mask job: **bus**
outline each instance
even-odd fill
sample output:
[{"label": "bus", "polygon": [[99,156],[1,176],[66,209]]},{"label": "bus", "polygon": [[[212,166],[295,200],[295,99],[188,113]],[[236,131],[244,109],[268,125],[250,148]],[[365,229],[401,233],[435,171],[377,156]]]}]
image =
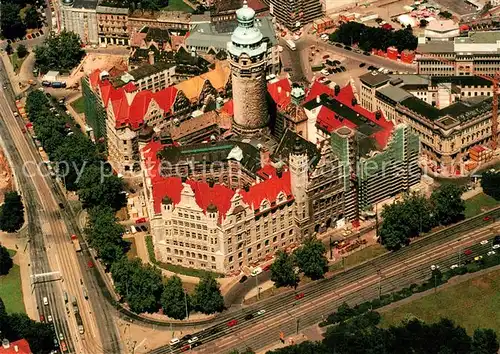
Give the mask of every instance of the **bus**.
[{"label": "bus", "polygon": [[296,49],[296,46],[294,42],[292,40],[288,39],[287,41],[286,39],[286,43],[289,48],[293,51],[297,50]]}]

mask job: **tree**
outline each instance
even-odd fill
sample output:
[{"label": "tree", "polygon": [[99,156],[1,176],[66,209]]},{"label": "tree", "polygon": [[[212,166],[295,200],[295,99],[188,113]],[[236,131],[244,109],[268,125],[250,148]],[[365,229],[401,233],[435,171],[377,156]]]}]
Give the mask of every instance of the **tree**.
[{"label": "tree", "polygon": [[9,43],[8,43],[5,49],[7,54],[10,55],[13,53],[13,49],[11,44]]},{"label": "tree", "polygon": [[492,329],[479,328],[474,331],[472,342],[471,350],[471,354],[494,354],[498,353],[499,349],[499,344],[498,340],[497,335]]},{"label": "tree", "polygon": [[439,16],[446,19],[450,19],[454,16],[448,11],[441,11],[440,13],[439,11]]},{"label": "tree", "polygon": [[62,31],[59,35],[51,34],[45,41],[43,46],[39,46],[35,49],[36,65],[40,68],[41,72],[45,73],[53,69],[68,71],[78,65],[84,54],[84,52],[81,47],[81,41],[78,35],[72,32]]},{"label": "tree", "polygon": [[484,193],[492,197],[497,200],[500,200],[500,173],[495,171],[493,172],[487,171],[482,174],[481,182],[481,186],[483,189]]},{"label": "tree", "polygon": [[34,6],[32,6],[27,9],[25,13],[24,22],[27,28],[32,29],[36,29],[41,27],[42,22],[39,14]]},{"label": "tree", "polygon": [[123,240],[124,228],[122,225],[118,223],[113,210],[109,207],[103,206],[99,206],[89,210],[89,218],[86,233],[90,245],[96,250],[98,255],[107,267],[111,266],[111,264],[124,257],[129,248],[129,243]]},{"label": "tree", "polygon": [[276,257],[270,268],[271,274],[271,279],[276,287],[280,287],[287,286],[294,287],[298,284],[299,278],[295,271],[294,260],[293,256],[288,255],[286,252],[279,250],[276,255]]},{"label": "tree", "polygon": [[17,4],[13,2],[1,2],[1,17],[2,21],[0,23],[3,36],[8,39],[14,39],[24,37],[26,30],[25,26],[21,20],[20,13],[21,7]]},{"label": "tree", "polygon": [[119,177],[110,174],[111,168],[108,164],[101,164],[101,166],[93,165],[84,168],[83,172],[77,183],[78,194],[79,198],[82,203],[84,208],[88,208],[101,205],[112,207],[115,211],[124,206],[126,202],[126,197],[123,191],[123,180]]},{"label": "tree", "polygon": [[4,197],[4,203],[0,211],[0,229],[7,232],[15,232],[20,229],[24,222],[24,207],[22,202],[21,197],[17,192],[7,192]]},{"label": "tree", "polygon": [[20,44],[17,48],[17,54],[19,58],[24,58],[28,53],[27,47],[22,44]]},{"label": "tree", "polygon": [[190,297],[186,293],[182,285],[182,280],[178,276],[174,275],[166,281],[161,299],[161,302],[163,309],[164,314],[171,318],[179,320],[186,318],[186,305],[189,312],[190,304]]},{"label": "tree", "polygon": [[322,278],[326,271],[328,262],[325,256],[326,249],[322,242],[314,238],[312,238],[305,241],[301,247],[295,250],[294,254],[296,258],[299,269],[307,276],[314,280]]},{"label": "tree", "polygon": [[443,225],[448,225],[463,219],[464,218],[465,204],[464,200],[461,198],[462,192],[461,188],[452,184],[444,184],[434,191],[433,192],[430,199],[433,206],[433,212],[435,221]]},{"label": "tree", "polygon": [[4,275],[8,274],[13,265],[13,262],[11,257],[8,251],[4,246],[0,245],[0,275]]},{"label": "tree", "polygon": [[148,264],[143,265],[140,259],[136,258],[132,260],[128,260],[125,256],[111,266],[111,273],[116,289],[120,295],[122,295],[132,311],[139,313],[145,313],[143,312],[153,313],[158,310],[163,289],[162,277],[160,270]]},{"label": "tree", "polygon": [[212,314],[217,312],[221,312],[224,308],[224,300],[220,291],[219,285],[216,280],[211,274],[208,274],[199,280],[201,281],[196,285],[192,299],[195,309],[205,314]]}]

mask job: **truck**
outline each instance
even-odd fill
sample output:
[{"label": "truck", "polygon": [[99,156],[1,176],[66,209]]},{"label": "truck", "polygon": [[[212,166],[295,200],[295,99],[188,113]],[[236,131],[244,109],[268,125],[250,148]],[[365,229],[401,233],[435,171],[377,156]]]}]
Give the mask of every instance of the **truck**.
[{"label": "truck", "polygon": [[292,40],[288,39],[287,41],[286,39],[286,43],[289,48],[293,51],[297,50],[296,49],[296,46],[294,42]]},{"label": "truck", "polygon": [[84,328],[82,319],[78,311],[77,313],[76,311],[75,316],[75,317],[79,333],[82,334],[84,334]]},{"label": "truck", "polygon": [[66,88],[66,83],[64,82],[55,81],[51,83],[51,87],[54,88]]},{"label": "truck", "polygon": [[73,234],[72,236],[71,234],[71,240],[74,246],[76,252],[80,252],[81,250],[81,246],[77,236]]}]

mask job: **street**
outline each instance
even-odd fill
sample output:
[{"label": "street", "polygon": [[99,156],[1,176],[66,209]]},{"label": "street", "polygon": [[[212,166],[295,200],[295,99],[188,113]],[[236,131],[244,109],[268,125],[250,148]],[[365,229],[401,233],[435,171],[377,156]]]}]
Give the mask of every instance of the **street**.
[{"label": "street", "polygon": [[[24,124],[21,118],[17,119],[13,116],[14,102],[9,87],[0,93],[0,106],[2,138],[14,162],[12,168],[16,171],[28,216],[29,251],[31,256],[32,275],[41,282],[33,284],[39,312],[46,320],[49,314],[53,317],[56,335],[64,338],[70,352],[79,353],[119,353],[119,340],[112,316],[112,308],[103,297],[99,285],[86,269],[86,260],[84,255],[76,253],[70,240],[70,234],[77,232],[71,222],[71,217],[67,209],[61,210],[58,204],[68,205],[62,194],[56,199],[53,193],[58,188],[48,174],[45,166],[40,169],[41,159],[31,138],[23,134],[21,129]],[[71,299],[66,306],[63,296],[63,291],[68,294],[69,299],[76,298],[85,329],[84,335],[79,335],[71,305]],[[88,289],[89,299],[85,299],[83,293],[83,285]],[[1,70],[2,82],[6,84],[5,70]],[[43,297],[47,297],[48,304],[44,305]]]}]

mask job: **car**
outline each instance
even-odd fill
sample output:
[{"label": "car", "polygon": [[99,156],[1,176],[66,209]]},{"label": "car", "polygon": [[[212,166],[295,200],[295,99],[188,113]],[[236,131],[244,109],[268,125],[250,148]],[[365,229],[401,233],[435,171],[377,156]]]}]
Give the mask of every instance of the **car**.
[{"label": "car", "polygon": [[323,84],[325,85],[329,85],[332,81],[330,80],[326,80]]},{"label": "car", "polygon": [[94,266],[93,262],[92,261],[88,261],[87,264],[88,268],[93,268]]},{"label": "car", "polygon": [[187,344],[183,346],[180,350],[180,352],[184,352],[189,350],[191,347],[189,344]]},{"label": "car", "polygon": [[323,56],[322,59],[327,59],[331,56],[327,54]]},{"label": "car", "polygon": [[188,343],[191,344],[198,341],[199,338],[195,336],[193,337],[189,339],[188,338]]},{"label": "car", "polygon": [[338,60],[334,60],[334,62],[336,65],[340,65],[342,63]]},{"label": "car", "polygon": [[322,76],[320,77],[319,77],[317,81],[320,83],[324,83],[327,79],[323,76]]},{"label": "car", "polygon": [[371,71],[372,70],[374,70],[374,66],[372,65],[370,65],[370,67],[369,65],[367,69]]},{"label": "car", "polygon": [[477,256],[473,259],[476,261],[478,261],[482,259],[484,257],[481,255],[479,256]]},{"label": "car", "polygon": [[366,51],[365,52],[364,50],[363,55],[368,56],[370,56],[372,54]]},{"label": "car", "polygon": [[492,246],[492,249],[499,249],[500,248],[500,244],[496,244]]},{"label": "car", "polygon": [[193,336],[192,334],[188,334],[184,336],[179,340],[183,341],[190,340]]},{"label": "car", "polygon": [[48,298],[47,297],[43,297],[43,303],[46,307],[48,304]]},{"label": "car", "polygon": [[345,46],[344,49],[350,51],[352,51],[352,48],[348,46]]},{"label": "car", "polygon": [[342,44],[338,43],[336,43],[335,46],[341,48],[343,47]]},{"label": "car", "polygon": [[472,254],[472,251],[469,249],[468,249],[464,251],[464,255],[468,256]]},{"label": "car", "polygon": [[256,269],[253,269],[251,273],[252,277],[254,277],[262,273],[262,268],[258,267],[254,268]]},{"label": "car", "polygon": [[48,315],[47,318],[48,322],[52,322],[53,320],[52,316],[50,315]]},{"label": "car", "polygon": [[265,271],[269,271],[271,266],[271,264],[269,264],[267,265],[262,268],[264,272]]},{"label": "car", "polygon": [[45,319],[44,315],[40,315],[40,322],[45,322]]},{"label": "car", "polygon": [[172,338],[169,342],[170,346],[178,345],[177,344],[181,341],[177,338],[176,337]]},{"label": "car", "polygon": [[243,283],[249,278],[245,275],[243,275],[239,281],[241,283]]},{"label": "car", "polygon": [[254,315],[252,314],[248,314],[243,318],[246,320],[250,320],[254,318]]},{"label": "car", "polygon": [[323,69],[320,71],[322,75],[326,75],[325,76],[330,74],[328,70],[327,69]]},{"label": "car", "polygon": [[455,269],[459,267],[459,265],[458,264],[454,264],[450,266],[450,269]]},{"label": "car", "polygon": [[494,251],[491,251],[487,252],[488,257],[489,256],[494,255],[497,253]]},{"label": "car", "polygon": [[191,349],[199,346],[203,343],[199,341],[197,342],[196,342],[192,344],[191,345]]},{"label": "car", "polygon": [[491,216],[488,215],[488,216],[483,217],[483,221],[490,221],[491,220]]},{"label": "car", "polygon": [[500,244],[500,235],[498,235],[494,237],[493,242],[494,245],[499,244]]},{"label": "car", "polygon": [[488,240],[483,240],[479,243],[482,245],[484,245],[488,244]]},{"label": "car", "polygon": [[303,293],[299,293],[295,295],[295,300],[297,300],[301,299],[306,295]]},{"label": "car", "polygon": [[59,340],[58,342],[57,338],[54,337],[53,340],[54,346],[57,348],[59,345]]},{"label": "car", "polygon": [[347,71],[345,70],[347,69],[343,66],[340,66],[340,70],[343,72]]},{"label": "car", "polygon": [[265,314],[266,311],[264,310],[259,310],[256,314],[257,316],[261,316],[261,315]]},{"label": "car", "polygon": [[439,267],[438,265],[431,265],[431,270],[433,270],[433,271],[440,268]]},{"label": "car", "polygon": [[60,341],[64,340],[64,336],[62,332],[60,332],[59,335],[59,339]]},{"label": "car", "polygon": [[367,63],[360,63],[359,66],[361,68],[367,65],[365,64]]},{"label": "car", "polygon": [[227,323],[228,328],[229,327],[232,327],[238,324],[238,321],[235,319],[232,320]]}]

